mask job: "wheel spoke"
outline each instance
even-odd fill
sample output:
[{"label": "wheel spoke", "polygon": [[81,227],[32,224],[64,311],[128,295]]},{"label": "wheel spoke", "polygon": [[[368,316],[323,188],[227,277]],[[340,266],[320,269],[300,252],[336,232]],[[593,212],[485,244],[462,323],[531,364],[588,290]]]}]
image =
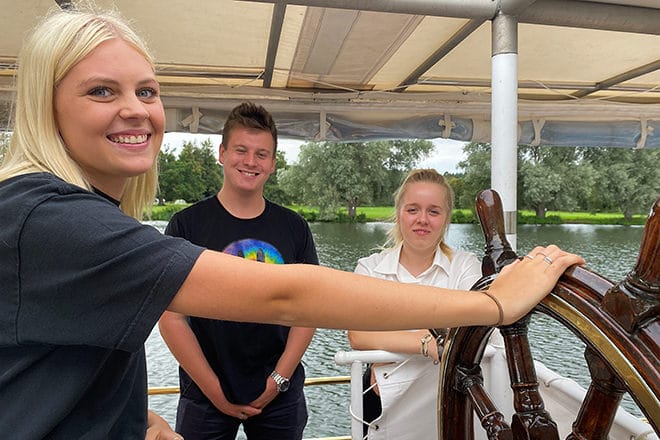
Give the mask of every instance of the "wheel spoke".
[{"label": "wheel spoke", "polygon": [[538,389],[539,387],[528,338],[528,329],[530,314],[519,321],[509,326],[499,328],[505,340],[507,362],[512,388],[514,392],[514,407],[515,413],[512,419],[511,425],[515,438],[530,439],[558,440],[559,437],[556,424],[545,410],[543,400]]},{"label": "wheel spoke", "polygon": [[597,440],[607,440],[610,429],[619,404],[626,389],[623,383],[594,350],[587,348],[585,352],[585,358],[590,371],[592,381],[577,418],[573,426],[572,432],[566,440],[580,440],[584,439]]},{"label": "wheel spoke", "polygon": [[486,432],[488,439],[495,440],[513,440],[513,434],[511,429],[505,421],[504,415],[497,409],[487,392],[483,386],[483,378],[480,367],[475,364],[472,368],[458,367],[456,373],[456,380],[455,387],[461,392],[467,395],[474,410],[479,418],[482,426]]}]

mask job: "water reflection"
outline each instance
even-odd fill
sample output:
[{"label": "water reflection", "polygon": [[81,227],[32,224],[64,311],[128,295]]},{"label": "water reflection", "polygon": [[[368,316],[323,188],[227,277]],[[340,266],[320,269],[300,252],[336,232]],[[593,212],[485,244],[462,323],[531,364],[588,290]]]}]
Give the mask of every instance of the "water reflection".
[{"label": "water reflection", "polygon": [[[537,244],[555,243],[568,250],[583,255],[589,268],[615,281],[622,280],[635,263],[643,229],[637,226],[550,225],[542,226],[520,225],[518,229],[519,255],[527,253]],[[321,264],[347,271],[353,271],[358,258],[374,253],[385,240],[389,223],[374,223],[353,225],[316,223],[311,225]],[[573,379],[585,387],[589,384],[589,374],[583,358],[584,345],[569,331],[545,316],[537,315],[530,325],[530,341],[534,357],[558,373]],[[306,391],[310,419],[305,432],[305,438],[344,435],[350,432],[348,385],[308,387]],[[308,377],[350,374],[347,368],[336,366],[333,357],[336,351],[349,349],[344,331],[319,329],[303,359]],[[177,385],[176,364],[156,330],[147,341],[149,386]],[[478,225],[451,225],[447,240],[450,246],[471,251],[479,256],[483,254],[484,238]],[[174,420],[176,396],[152,396],[149,405],[165,415],[170,423]],[[624,405],[635,413],[640,414],[633,402],[626,396]],[[162,230],[165,222],[153,222],[154,226]]]}]

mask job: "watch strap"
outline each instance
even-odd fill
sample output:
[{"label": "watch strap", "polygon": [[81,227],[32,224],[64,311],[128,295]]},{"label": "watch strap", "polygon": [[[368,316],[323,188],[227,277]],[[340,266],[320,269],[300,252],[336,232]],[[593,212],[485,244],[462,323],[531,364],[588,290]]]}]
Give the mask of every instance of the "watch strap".
[{"label": "watch strap", "polygon": [[277,388],[279,392],[283,392],[287,390],[288,388],[289,383],[289,379],[281,375],[274,370],[270,373],[270,377],[276,382]]}]

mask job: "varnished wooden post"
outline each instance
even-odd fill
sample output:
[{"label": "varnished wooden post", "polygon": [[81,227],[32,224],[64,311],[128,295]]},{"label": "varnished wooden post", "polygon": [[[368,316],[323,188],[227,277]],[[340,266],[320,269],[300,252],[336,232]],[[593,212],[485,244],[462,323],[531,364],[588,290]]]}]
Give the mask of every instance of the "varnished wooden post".
[{"label": "varnished wooden post", "polygon": [[482,275],[487,276],[497,273],[505,266],[517,258],[516,254],[513,250],[506,238],[504,223],[503,210],[501,198],[495,190],[484,190],[477,195],[476,202],[476,209],[485,240],[484,256],[482,260]]},{"label": "varnished wooden post", "polygon": [[[505,341],[507,360],[512,388],[514,392],[514,407],[516,411],[511,422],[511,428],[515,439],[559,440],[556,424],[547,412],[538,388],[538,383],[527,335],[528,323],[530,319],[529,315],[511,326],[499,327]],[[495,190],[484,190],[477,195],[476,206],[485,240],[485,255],[482,261],[482,271],[484,275],[497,274],[504,266],[519,258],[506,239],[501,199]]]},{"label": "varnished wooden post", "polygon": [[635,266],[625,279],[607,292],[602,302],[603,307],[628,333],[633,333],[650,321],[655,320],[660,314],[660,197],[652,208],[646,223],[639,255]]}]

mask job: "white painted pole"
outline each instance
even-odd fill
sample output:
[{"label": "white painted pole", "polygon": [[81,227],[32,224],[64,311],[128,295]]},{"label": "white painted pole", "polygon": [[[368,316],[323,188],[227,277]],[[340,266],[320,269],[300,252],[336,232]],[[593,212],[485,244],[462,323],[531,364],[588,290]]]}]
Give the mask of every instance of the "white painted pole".
[{"label": "white painted pole", "polygon": [[498,14],[492,21],[492,83],[491,150],[491,187],[498,192],[502,200],[504,215],[504,222],[506,236],[513,249],[517,249],[517,145],[518,135],[517,112],[517,22],[516,17]]},{"label": "white painted pole", "polygon": [[362,362],[358,361],[351,362],[351,410],[353,415],[351,418],[351,436],[352,440],[361,440],[363,437],[363,426],[362,422],[363,416],[363,401],[362,372]]}]

